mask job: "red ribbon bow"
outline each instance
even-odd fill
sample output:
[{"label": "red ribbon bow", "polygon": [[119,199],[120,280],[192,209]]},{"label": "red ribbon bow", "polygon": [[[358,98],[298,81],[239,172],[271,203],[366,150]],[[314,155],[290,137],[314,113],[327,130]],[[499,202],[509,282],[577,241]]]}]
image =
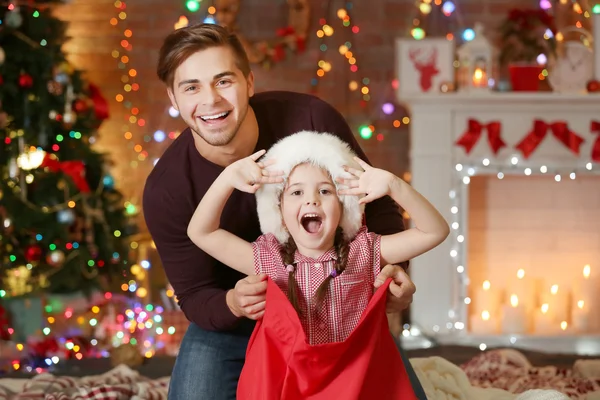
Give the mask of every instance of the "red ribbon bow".
[{"label": "red ribbon bow", "polygon": [[90,83],[88,87],[90,98],[94,105],[94,110],[96,118],[100,121],[106,120],[109,116],[109,105],[107,100],[103,96],[98,86]]},{"label": "red ribbon bow", "polygon": [[584,142],[584,139],[580,137],[575,133],[569,129],[567,123],[563,121],[559,121],[549,124],[541,120],[535,120],[534,123],[533,130],[529,132],[525,138],[514,147],[519,150],[520,150],[525,158],[528,158],[535,150],[543,140],[547,134],[549,129],[552,133],[552,135],[565,145],[570,150],[579,156],[580,145]]},{"label": "red ribbon bow", "polygon": [[467,130],[459,139],[455,144],[463,147],[468,155],[480,138],[483,131],[485,128],[487,130],[488,136],[487,134],[489,144],[494,154],[496,154],[501,148],[507,146],[501,137],[501,125],[499,121],[494,121],[487,124],[482,124],[478,121],[474,119],[469,119]]},{"label": "red ribbon bow", "polygon": [[596,139],[592,148],[591,159],[596,162],[600,162],[600,121],[591,121],[591,125],[590,128],[591,132],[598,134],[598,136]]},{"label": "red ribbon bow", "polygon": [[60,171],[69,176],[73,181],[78,190],[83,193],[89,193],[91,190],[85,178],[85,167],[83,161],[67,161],[61,162],[53,158],[46,154],[40,167],[44,168],[45,167],[49,168],[53,172],[58,172]]}]

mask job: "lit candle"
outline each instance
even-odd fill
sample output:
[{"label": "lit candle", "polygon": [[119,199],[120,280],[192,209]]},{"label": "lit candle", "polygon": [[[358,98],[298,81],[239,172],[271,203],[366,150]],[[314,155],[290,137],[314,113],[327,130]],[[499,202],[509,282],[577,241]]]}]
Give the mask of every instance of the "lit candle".
[{"label": "lit candle", "polygon": [[572,311],[571,322],[573,327],[577,332],[582,333],[587,333],[589,329],[589,313],[584,300],[579,300],[576,304]]},{"label": "lit candle", "polygon": [[[591,266],[588,264],[583,267],[583,279],[577,280],[575,283],[575,292],[577,295],[577,300],[582,300],[585,304],[585,308],[588,310],[597,310],[600,306],[600,297],[598,290],[600,287],[600,282],[597,276],[592,273]],[[588,322],[590,330],[600,330],[600,313],[597,312],[593,313],[588,313]]]},{"label": "lit candle", "polygon": [[492,317],[492,316],[488,310],[484,310],[479,314],[471,315],[470,320],[469,331],[474,334],[485,335],[490,335],[498,333],[497,324],[497,319]]},{"label": "lit candle", "polygon": [[579,297],[581,297],[589,303],[591,303],[592,299],[596,296],[596,294],[598,287],[595,283],[595,279],[592,278],[591,273],[591,269],[590,265],[585,265],[583,269],[583,279],[579,288],[578,289],[578,293]]},{"label": "lit candle", "polygon": [[536,334],[545,335],[556,333],[558,326],[554,323],[549,311],[550,309],[548,304],[544,303],[536,312],[534,315],[534,330]]},{"label": "lit candle", "polygon": [[477,88],[486,87],[487,85],[487,80],[485,72],[483,69],[478,67],[477,69],[476,67],[473,73],[473,86]]},{"label": "lit candle", "polygon": [[560,331],[557,331],[561,334],[569,334],[570,332],[569,333],[568,325],[567,321],[561,321],[560,326]]},{"label": "lit candle", "polygon": [[554,321],[559,322],[568,319],[568,304],[569,306],[568,292],[562,287],[557,284],[553,284],[550,289],[550,293],[546,297],[546,302],[548,303],[550,311]]},{"label": "lit candle", "polygon": [[519,297],[515,294],[510,295],[510,305],[504,305],[502,309],[502,330],[504,333],[515,334],[522,334],[527,332],[528,328],[527,313],[525,307],[519,304]]},{"label": "lit candle", "polygon": [[513,289],[512,292],[518,296],[520,304],[522,304],[525,308],[528,314],[534,311],[536,300],[536,291],[534,285],[534,280],[526,277],[525,270],[521,268],[517,271],[516,275],[517,279],[513,280],[509,283]]},{"label": "lit candle", "polygon": [[481,287],[477,288],[475,295],[474,293],[475,305],[474,310],[476,314],[481,314],[485,310],[489,311],[493,315],[495,315],[497,311],[499,303],[499,293],[491,284],[489,280],[485,280]]}]

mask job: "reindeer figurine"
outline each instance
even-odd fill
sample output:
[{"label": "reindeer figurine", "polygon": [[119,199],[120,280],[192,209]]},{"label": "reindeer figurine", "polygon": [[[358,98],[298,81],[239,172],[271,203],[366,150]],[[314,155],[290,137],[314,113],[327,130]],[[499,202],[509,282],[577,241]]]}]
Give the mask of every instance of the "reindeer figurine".
[{"label": "reindeer figurine", "polygon": [[439,74],[440,71],[436,68],[437,60],[437,49],[433,48],[428,56],[424,57],[423,54],[423,49],[419,48],[415,49],[410,49],[409,56],[415,68],[420,74],[420,86],[423,92],[426,92],[430,90],[432,86],[432,80],[435,75]]}]

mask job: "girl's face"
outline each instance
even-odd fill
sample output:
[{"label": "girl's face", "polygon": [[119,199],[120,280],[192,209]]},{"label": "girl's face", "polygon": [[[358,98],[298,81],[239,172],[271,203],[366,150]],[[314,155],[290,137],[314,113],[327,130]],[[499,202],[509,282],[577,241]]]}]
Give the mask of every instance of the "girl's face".
[{"label": "girl's face", "polygon": [[316,258],[333,247],[336,230],[341,222],[342,206],[338,197],[335,185],[328,174],[321,168],[308,163],[296,166],[292,171],[282,194],[281,209],[284,224],[293,238],[299,250],[303,255]]}]

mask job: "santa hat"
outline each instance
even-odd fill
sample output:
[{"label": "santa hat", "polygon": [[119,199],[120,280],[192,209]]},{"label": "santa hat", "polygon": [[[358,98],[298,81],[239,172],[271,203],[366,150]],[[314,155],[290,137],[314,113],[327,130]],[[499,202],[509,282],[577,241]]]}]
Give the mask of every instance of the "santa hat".
[{"label": "santa hat", "polygon": [[[271,170],[284,171],[284,182],[277,184],[265,184],[256,192],[257,208],[260,227],[264,234],[271,233],[283,244],[287,242],[290,235],[283,225],[283,220],[280,208],[280,198],[288,178],[293,168],[300,164],[309,163],[327,170],[338,190],[341,186],[335,181],[339,177],[352,177],[343,169],[344,165],[359,169],[358,163],[353,159],[356,155],[351,149],[348,144],[332,134],[307,131],[301,131],[282,139],[272,146],[261,161],[274,159],[275,163],[267,168]],[[359,204],[359,197],[352,195],[338,195],[343,206],[343,210],[340,225],[347,240],[352,240],[362,225],[362,220],[364,205]]]}]

